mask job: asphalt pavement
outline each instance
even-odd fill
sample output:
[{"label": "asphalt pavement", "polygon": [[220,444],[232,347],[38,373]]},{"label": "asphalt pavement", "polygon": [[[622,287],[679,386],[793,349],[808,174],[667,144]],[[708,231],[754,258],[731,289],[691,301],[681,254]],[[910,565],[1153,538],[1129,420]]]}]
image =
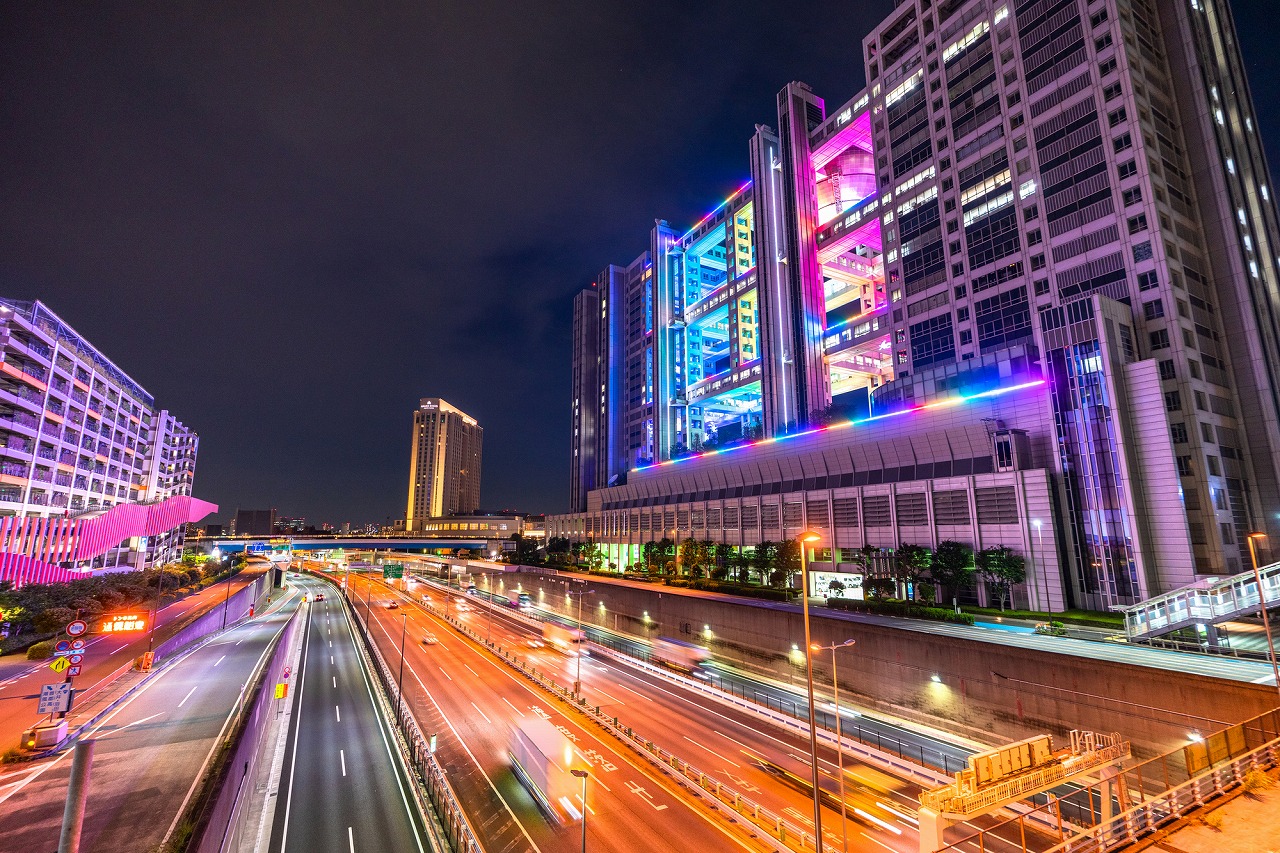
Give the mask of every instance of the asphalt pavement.
[{"label": "asphalt pavement", "polygon": [[357,641],[334,587],[311,580],[299,582],[309,592],[325,591],[326,600],[310,603],[290,727],[269,848],[272,852],[327,853],[426,853],[429,849],[425,829],[400,762],[393,755],[393,734],[381,715],[355,645]]},{"label": "asphalt pavement", "polygon": [[[252,672],[298,604],[295,592],[281,596],[264,612],[177,659],[86,734],[96,742],[81,849],[95,853],[132,853],[154,850],[175,825]],[[37,763],[16,765],[0,779],[0,851],[56,851],[73,751],[69,750]]]}]

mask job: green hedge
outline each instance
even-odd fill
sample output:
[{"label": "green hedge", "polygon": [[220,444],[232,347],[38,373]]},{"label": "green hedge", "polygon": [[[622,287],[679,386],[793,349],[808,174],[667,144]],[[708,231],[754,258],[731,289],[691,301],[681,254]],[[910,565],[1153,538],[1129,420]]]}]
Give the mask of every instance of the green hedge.
[{"label": "green hedge", "polygon": [[51,639],[35,643],[28,647],[27,652],[27,656],[29,660],[43,660],[49,658],[52,654],[54,650],[55,641]]},{"label": "green hedge", "polygon": [[975,623],[974,617],[966,612],[958,614],[951,610],[943,608],[926,607],[908,602],[892,600],[887,601],[857,600],[838,598],[831,598],[826,601],[829,608],[868,613],[971,625]]},{"label": "green hedge", "polygon": [[795,593],[790,590],[739,584],[734,582],[720,581],[702,578],[693,579],[689,578],[664,578],[664,584],[675,587],[686,588],[778,601],[788,601],[795,597]]}]

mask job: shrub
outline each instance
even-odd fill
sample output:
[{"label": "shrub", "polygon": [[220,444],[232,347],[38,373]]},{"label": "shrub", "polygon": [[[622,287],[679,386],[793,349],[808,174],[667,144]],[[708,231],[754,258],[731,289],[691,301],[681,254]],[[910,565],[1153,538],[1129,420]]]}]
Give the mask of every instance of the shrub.
[{"label": "shrub", "polygon": [[974,618],[969,614],[957,614],[951,610],[943,608],[924,607],[913,603],[900,601],[864,601],[828,598],[828,607],[854,612],[861,612],[970,625],[974,625]]},{"label": "shrub", "polygon": [[38,614],[33,620],[33,626],[38,631],[44,633],[53,633],[61,630],[70,622],[76,618],[75,610],[64,607],[52,607]]},{"label": "shrub", "polygon": [[1221,832],[1224,824],[1224,815],[1219,811],[1214,811],[1201,816],[1201,822],[1207,827],[1215,831]]},{"label": "shrub", "polygon": [[1253,794],[1271,787],[1275,782],[1261,770],[1256,768],[1249,771],[1244,777],[1242,781],[1242,790],[1248,794]]},{"label": "shrub", "polygon": [[27,652],[28,660],[43,660],[48,658],[52,655],[54,648],[54,642],[52,639],[36,643],[28,647]]}]

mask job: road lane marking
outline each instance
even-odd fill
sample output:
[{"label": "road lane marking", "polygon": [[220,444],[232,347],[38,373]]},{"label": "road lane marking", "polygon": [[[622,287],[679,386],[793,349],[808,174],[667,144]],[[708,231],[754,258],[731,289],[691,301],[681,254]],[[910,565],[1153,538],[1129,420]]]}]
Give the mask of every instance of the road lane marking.
[{"label": "road lane marking", "polygon": [[[164,712],[157,712],[157,713],[121,726],[111,732],[107,735],[116,734],[131,726],[147,722],[159,716]],[[97,738],[98,740],[105,739],[103,738]]]},{"label": "road lane marking", "polygon": [[684,735],[683,738],[696,746],[728,763],[733,765],[737,769],[741,766],[722,755],[694,740]]},{"label": "road lane marking", "polygon": [[334,657],[335,656],[331,655],[331,665],[335,664],[334,663]]},{"label": "road lane marking", "polygon": [[198,685],[192,687],[190,691],[186,695],[183,700],[178,703],[177,707],[182,707],[195,691],[198,687]]},{"label": "road lane marking", "polygon": [[614,686],[619,687],[635,694],[636,695],[649,701],[654,701],[652,698],[620,683],[615,683]]},{"label": "road lane marking", "polygon": [[593,688],[596,692],[600,693],[607,697],[614,702],[625,707],[625,703],[608,693],[602,689],[597,687]]},{"label": "road lane marking", "polygon": [[354,843],[353,838],[352,827],[348,826],[348,831],[349,849],[350,853],[354,853]]},{"label": "road lane marking", "polygon": [[340,750],[340,755],[341,769],[342,775],[344,778],[347,774],[345,764],[345,759],[344,750]]},{"label": "road lane marking", "polygon": [[452,681],[453,680],[443,668],[444,667],[438,667],[448,680]]},{"label": "road lane marking", "polygon": [[493,724],[491,719],[483,712],[475,702],[470,702],[476,710],[485,720],[485,721],[491,725]]},{"label": "road lane marking", "polygon": [[337,689],[336,688],[336,675],[332,677],[333,684],[333,688]]},{"label": "road lane marking", "polygon": [[480,678],[479,674],[473,669],[468,665],[464,663],[464,667],[468,669],[472,674],[478,678]]},{"label": "road lane marking", "polygon": [[520,717],[525,715],[520,711],[511,703],[504,697],[499,697],[510,706],[514,712],[515,711]]},{"label": "road lane marking", "polygon": [[213,666],[216,667],[225,659],[226,655],[223,655],[217,660]]},{"label": "road lane marking", "polygon": [[341,720],[340,714],[340,710],[339,706],[335,705],[335,710],[337,721],[338,722],[342,721]]}]

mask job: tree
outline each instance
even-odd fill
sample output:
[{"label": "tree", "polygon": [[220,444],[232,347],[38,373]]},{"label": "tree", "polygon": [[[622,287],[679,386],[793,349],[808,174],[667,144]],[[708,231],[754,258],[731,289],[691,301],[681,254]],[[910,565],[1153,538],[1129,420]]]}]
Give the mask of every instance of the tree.
[{"label": "tree", "polygon": [[918,596],[920,583],[927,577],[932,559],[932,552],[928,549],[918,545],[907,544],[899,546],[894,555],[895,572],[898,580],[905,584],[909,584]]},{"label": "tree", "polygon": [[891,578],[871,578],[863,581],[863,589],[870,598],[880,600],[891,597],[895,590],[896,586],[896,581]]},{"label": "tree", "polygon": [[647,572],[654,572],[661,566],[662,560],[662,555],[658,543],[653,541],[650,541],[643,544],[641,551],[643,562]]},{"label": "tree", "polygon": [[837,579],[832,579],[828,582],[827,589],[830,597],[842,597],[847,588],[844,583]]},{"label": "tree", "polygon": [[770,578],[770,574],[773,569],[777,551],[777,545],[774,541],[765,540],[756,545],[751,556],[751,567],[755,569],[763,583]]},{"label": "tree", "polygon": [[933,554],[929,572],[931,578],[943,587],[944,593],[955,594],[958,589],[967,586],[971,581],[974,570],[972,549],[965,544],[951,540],[945,540],[939,543]]},{"label": "tree", "polygon": [[751,556],[747,554],[743,548],[739,547],[731,550],[725,560],[728,573],[732,578],[740,583],[749,583],[749,575],[752,562]]},{"label": "tree", "polygon": [[598,544],[589,543],[584,550],[584,555],[587,565],[590,570],[599,570],[605,562],[605,554]]},{"label": "tree", "polygon": [[537,542],[517,532],[513,537],[515,545],[514,554],[514,559],[517,564],[530,564],[537,561]]},{"label": "tree", "polygon": [[778,543],[776,548],[775,565],[777,570],[783,572],[786,579],[785,583],[789,584],[792,576],[802,570],[801,559],[801,543],[793,539],[788,539]]},{"label": "tree", "polygon": [[552,537],[549,541],[547,547],[548,553],[552,553],[565,554],[569,553],[571,546],[570,541],[564,537]]},{"label": "tree", "polygon": [[1002,544],[979,551],[975,559],[977,572],[987,582],[989,590],[996,596],[1003,611],[1010,594],[1012,586],[1026,581],[1025,559]]}]

